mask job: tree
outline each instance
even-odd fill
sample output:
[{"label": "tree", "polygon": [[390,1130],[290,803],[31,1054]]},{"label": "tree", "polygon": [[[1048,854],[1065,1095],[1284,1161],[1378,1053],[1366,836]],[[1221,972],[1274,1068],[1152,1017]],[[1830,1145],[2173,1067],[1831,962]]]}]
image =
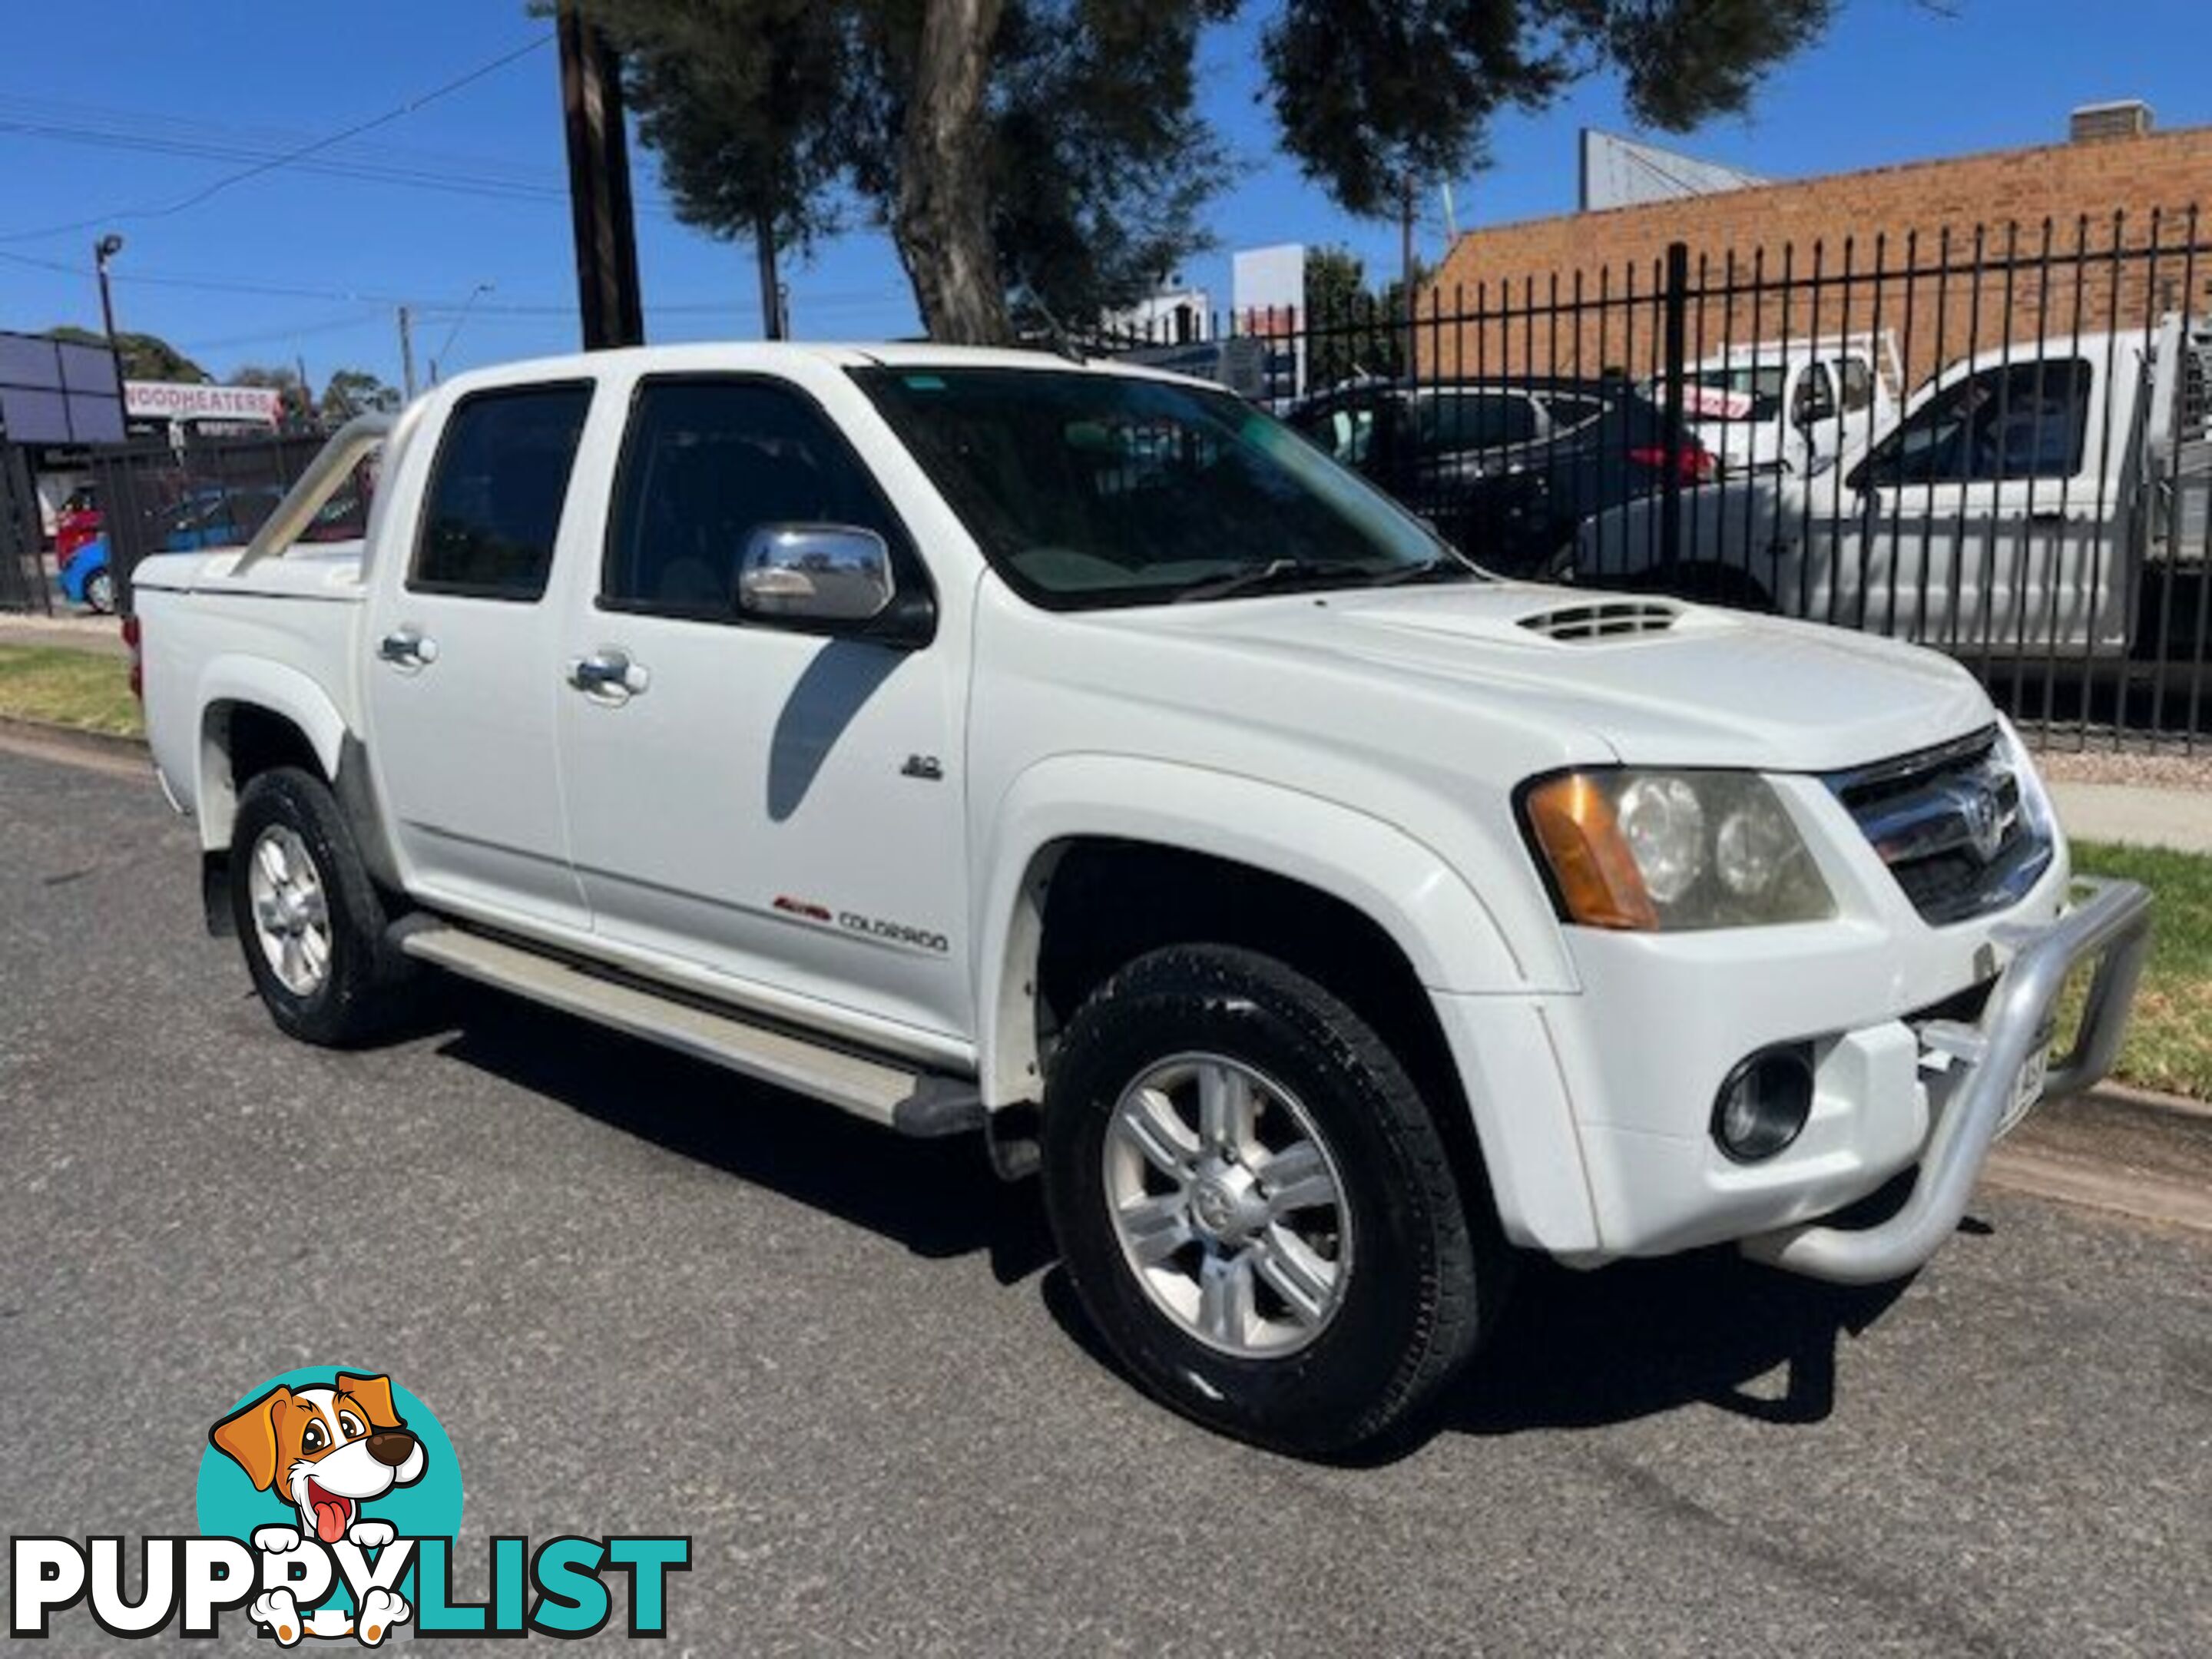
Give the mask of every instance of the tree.
[{"label": "tree", "polygon": [[1400,332],[1393,328],[1379,299],[1368,286],[1364,262],[1346,247],[1329,246],[1308,250],[1304,283],[1308,384],[1319,390],[1363,374],[1394,374],[1398,371]]},{"label": "tree", "polygon": [[284,365],[258,365],[240,364],[228,377],[228,385],[274,389],[281,393],[282,424],[283,429],[296,433],[315,425],[315,406],[311,387],[306,386],[295,368]]},{"label": "tree", "polygon": [[332,371],[320,399],[320,410],[325,423],[335,426],[365,412],[391,412],[399,408],[402,399],[401,393],[370,372],[349,368],[342,368]]},{"label": "tree", "polygon": [[[1308,382],[1317,390],[1358,377],[1395,378],[1407,371],[1407,292],[1402,276],[1394,276],[1378,290],[1369,284],[1364,262],[1346,247],[1329,246],[1309,251],[1304,280]],[[1416,293],[1428,279],[1429,270],[1417,263],[1412,275]]]},{"label": "tree", "polygon": [[[115,344],[122,374],[125,380],[198,384],[206,382],[210,378],[204,368],[160,337],[149,334],[126,331],[117,334]],[[104,347],[108,343],[105,334],[75,325],[58,325],[47,331],[46,337],[66,343]]]},{"label": "tree", "polygon": [[[574,0],[626,51],[629,94],[682,217],[721,235],[751,235],[764,222],[802,244],[861,210],[891,232],[927,330],[936,338],[988,343],[1007,338],[1022,308],[1088,321],[1101,308],[1131,302],[1204,238],[1199,211],[1230,170],[1220,141],[1196,109],[1194,63],[1200,31],[1238,12],[1239,0]],[[1647,124],[1674,131],[1743,106],[1768,68],[1815,38],[1837,0],[1274,0],[1261,35],[1270,101],[1285,149],[1336,203],[1359,216],[1390,215],[1418,182],[1462,177],[1484,163],[1489,120],[1504,106],[1541,107],[1576,79],[1607,67],[1621,73],[1631,112]]]},{"label": "tree", "polygon": [[720,236],[751,237],[766,223],[799,248],[863,216],[890,231],[929,334],[943,340],[1004,341],[1023,323],[1081,322],[1140,298],[1183,256],[1205,246],[1198,210],[1230,172],[1226,149],[1194,110],[1194,52],[1200,26],[1233,13],[1237,0],[578,0],[624,52],[626,92],[681,218]]},{"label": "tree", "polygon": [[1641,122],[1674,132],[1743,107],[1767,70],[1817,38],[1837,0],[1285,0],[1262,37],[1274,113],[1288,154],[1346,210],[1362,216],[1390,216],[1420,181],[1463,178],[1488,162],[1486,139],[1490,118],[1508,106],[1540,109],[1575,81],[1604,67],[1620,72],[1630,112]]}]

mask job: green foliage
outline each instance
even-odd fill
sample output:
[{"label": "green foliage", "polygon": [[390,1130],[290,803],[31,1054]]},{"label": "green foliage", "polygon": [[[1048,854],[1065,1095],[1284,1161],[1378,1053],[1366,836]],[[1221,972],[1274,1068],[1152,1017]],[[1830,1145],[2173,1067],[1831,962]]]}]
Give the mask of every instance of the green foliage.
[{"label": "green foliage", "polygon": [[1308,327],[1307,371],[1310,386],[1318,391],[1358,377],[1397,375],[1403,366],[1404,331],[1397,312],[1401,286],[1394,281],[1383,295],[1369,287],[1363,260],[1346,247],[1334,246],[1309,250],[1304,276],[1305,322]]},{"label": "green foliage", "polygon": [[[626,53],[628,92],[681,216],[718,235],[750,238],[763,221],[799,246],[860,216],[891,230],[927,319],[953,311],[958,329],[1003,329],[1005,305],[946,305],[992,279],[1016,304],[1077,323],[1142,297],[1164,272],[1206,243],[1201,210],[1233,170],[1221,142],[1197,107],[1194,63],[1200,32],[1241,10],[1240,0],[577,0]],[[1576,79],[1605,68],[1619,71],[1637,118],[1670,130],[1743,106],[1767,69],[1818,34],[1837,0],[1275,0],[1261,35],[1272,106],[1285,149],[1340,206],[1364,216],[1390,216],[1415,184],[1463,178],[1484,164],[1489,121],[1507,106],[1542,107]],[[985,87],[979,106],[948,91],[979,61]],[[924,21],[940,25],[925,52]]]},{"label": "green foliage", "polygon": [[[1200,26],[1231,14],[1235,0],[1006,0],[988,43],[990,66],[981,136],[993,258],[1003,288],[1030,307],[1074,321],[1139,298],[1181,258],[1205,245],[1198,213],[1230,173],[1226,150],[1194,108],[1194,47]],[[585,11],[624,50],[626,90],[680,217],[717,235],[749,239],[766,215],[782,240],[800,247],[860,218],[890,228],[900,187],[902,141],[915,89],[924,5],[918,0],[583,0]]]},{"label": "green foliage", "polygon": [[[1401,277],[1395,276],[1378,290],[1369,284],[1363,262],[1347,248],[1334,246],[1309,251],[1305,272],[1305,308],[1309,328],[1307,368],[1310,385],[1316,391],[1357,378],[1396,378],[1407,373],[1408,329],[1406,287]],[[1412,273],[1417,295],[1427,279],[1428,270],[1417,261]]]},{"label": "green foliage", "polygon": [[289,391],[301,386],[298,372],[289,365],[259,365],[248,363],[240,365],[232,372],[227,383],[237,386]]},{"label": "green foliage", "polygon": [[341,368],[332,372],[322,394],[319,409],[325,422],[335,426],[365,412],[389,412],[398,409],[402,399],[400,392],[381,381],[375,374],[358,369]]},{"label": "green foliage", "polygon": [[1486,162],[1486,125],[1502,108],[1542,108],[1574,80],[1608,66],[1623,75],[1630,111],[1639,121],[1674,131],[1743,107],[1765,70],[1819,34],[1836,0],[1285,0],[1262,36],[1274,111],[1287,152],[1346,210],[1369,217],[1389,216],[1415,182],[1464,178]]},{"label": "green foliage", "polygon": [[[210,378],[204,368],[157,336],[121,331],[116,337],[117,354],[125,380],[202,384]],[[59,325],[48,330],[46,337],[62,342],[104,347],[107,343],[104,334],[74,325]]]}]

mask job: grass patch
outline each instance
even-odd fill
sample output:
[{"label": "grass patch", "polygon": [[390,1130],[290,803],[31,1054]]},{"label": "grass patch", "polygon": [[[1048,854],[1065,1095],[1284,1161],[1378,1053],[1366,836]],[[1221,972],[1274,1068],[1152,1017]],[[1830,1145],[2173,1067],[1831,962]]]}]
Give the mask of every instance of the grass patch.
[{"label": "grass patch", "polygon": [[2075,869],[2081,872],[2142,882],[2154,894],[2153,941],[2117,1075],[2143,1087],[2212,1100],[2212,857],[2160,849],[2083,842],[2073,845]]},{"label": "grass patch", "polygon": [[142,735],[142,712],[128,687],[128,661],[112,655],[49,646],[0,646],[0,714],[115,734]]}]

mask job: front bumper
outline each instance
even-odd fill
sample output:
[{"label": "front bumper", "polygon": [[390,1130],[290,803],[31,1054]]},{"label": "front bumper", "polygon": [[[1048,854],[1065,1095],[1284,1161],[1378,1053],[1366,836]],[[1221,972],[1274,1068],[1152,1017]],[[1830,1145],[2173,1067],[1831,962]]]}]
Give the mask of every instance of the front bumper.
[{"label": "front bumper", "polygon": [[1955,1229],[2014,1098],[2015,1083],[2052,1019],[2063,987],[2075,967],[2094,957],[2098,963],[2076,1036],[2069,1051],[2051,1064],[2044,1090],[2045,1099],[2080,1092],[2105,1076],[2118,1052],[2149,937],[2149,894],[2136,883],[2083,880],[2086,894],[2048,925],[2001,929],[1994,938],[2014,950],[1975,1023],[1941,1022],[1922,1028],[1923,1044],[1951,1058],[1949,1081],[1920,1158],[1911,1196],[1892,1219],[1863,1230],[1804,1223],[1743,1240],[1746,1255],[1775,1267],[1834,1282],[1867,1285],[1899,1278],[1922,1266]]}]

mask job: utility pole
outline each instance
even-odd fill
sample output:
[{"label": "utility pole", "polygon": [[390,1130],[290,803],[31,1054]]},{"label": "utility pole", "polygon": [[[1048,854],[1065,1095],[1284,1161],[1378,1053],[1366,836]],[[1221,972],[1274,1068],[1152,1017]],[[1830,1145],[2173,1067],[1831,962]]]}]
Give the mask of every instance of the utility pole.
[{"label": "utility pole", "polygon": [[788,318],[785,315],[781,285],[778,279],[776,251],[773,215],[764,211],[755,214],[754,224],[765,338],[781,341],[788,337]]},{"label": "utility pole", "polygon": [[416,386],[410,307],[402,304],[398,309],[398,325],[403,378],[403,387],[405,398],[411,403],[416,395]]},{"label": "utility pole", "polygon": [[304,355],[295,349],[295,368],[298,378],[301,413],[303,423],[312,423],[316,410],[311,392]]},{"label": "utility pole", "polygon": [[1401,302],[1403,310],[1405,334],[1404,361],[1407,374],[1415,374],[1415,328],[1416,304],[1414,275],[1414,182],[1409,171],[1401,185]]},{"label": "utility pole", "polygon": [[584,349],[592,350],[641,344],[644,332],[618,55],[600,32],[582,17],[574,0],[562,0],[556,21]]}]

